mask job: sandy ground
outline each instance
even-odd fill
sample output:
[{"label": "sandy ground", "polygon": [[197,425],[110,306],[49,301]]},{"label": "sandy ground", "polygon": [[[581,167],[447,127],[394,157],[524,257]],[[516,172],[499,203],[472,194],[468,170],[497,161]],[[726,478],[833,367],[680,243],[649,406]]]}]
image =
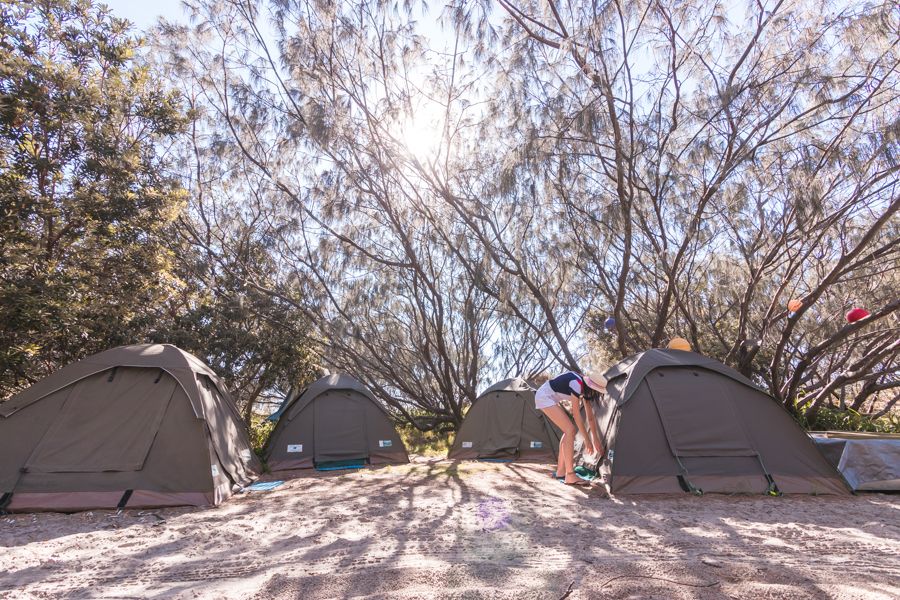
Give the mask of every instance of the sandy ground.
[{"label": "sandy ground", "polygon": [[864,495],[856,497],[663,496],[606,498],[599,485],[586,490],[557,483],[544,465],[453,462],[417,458],[409,465],[329,473],[302,473],[274,491],[239,495],[218,508],[58,514],[0,516],[0,598],[305,598],[489,598],[493,599],[676,598],[900,598],[900,495]]}]

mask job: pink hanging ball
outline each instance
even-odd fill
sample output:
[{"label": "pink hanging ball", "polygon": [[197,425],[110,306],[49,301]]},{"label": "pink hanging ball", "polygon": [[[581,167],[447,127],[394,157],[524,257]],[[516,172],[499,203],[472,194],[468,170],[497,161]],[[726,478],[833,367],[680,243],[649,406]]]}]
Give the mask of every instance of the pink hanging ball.
[{"label": "pink hanging ball", "polygon": [[857,307],[850,310],[846,315],[846,320],[850,323],[854,323],[863,319],[871,315],[867,310],[863,308]]}]

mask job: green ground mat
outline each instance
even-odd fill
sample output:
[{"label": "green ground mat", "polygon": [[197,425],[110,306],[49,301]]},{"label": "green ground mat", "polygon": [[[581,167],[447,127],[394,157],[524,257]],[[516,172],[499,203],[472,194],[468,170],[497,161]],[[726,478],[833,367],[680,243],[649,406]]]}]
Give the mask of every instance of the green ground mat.
[{"label": "green ground mat", "polygon": [[596,479],[599,475],[598,473],[587,468],[583,466],[577,466],[574,470],[575,473],[579,478],[590,481]]}]

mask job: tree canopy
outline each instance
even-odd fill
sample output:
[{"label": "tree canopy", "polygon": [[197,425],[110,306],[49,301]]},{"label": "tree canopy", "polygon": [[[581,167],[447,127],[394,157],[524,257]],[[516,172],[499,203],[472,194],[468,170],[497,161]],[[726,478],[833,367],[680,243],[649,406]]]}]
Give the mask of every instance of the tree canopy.
[{"label": "tree canopy", "polygon": [[[443,38],[427,40],[416,25],[416,6],[378,2],[323,4],[199,0],[191,4],[193,26],[166,25],[161,33],[167,69],[203,115],[193,142],[192,197],[207,218],[194,241],[223,264],[232,260],[248,235],[266,245],[280,269],[245,274],[245,284],[288,301],[318,327],[325,363],[360,375],[396,412],[423,425],[458,424],[461,408],[494,378],[605,364],[679,335],[764,385],[785,404],[811,413],[840,395],[857,409],[880,398],[879,411],[896,401],[898,344],[897,195],[898,76],[897,16],[890,4],[850,7],[807,1],[750,4],[726,14],[721,6],[697,2],[661,3],[454,2],[443,11]],[[868,306],[871,317],[847,324],[842,315],[855,305]],[[237,237],[228,229],[237,217],[254,229]],[[798,311],[786,309],[791,299],[802,301]]]},{"label": "tree canopy", "polygon": [[173,149],[188,132],[192,117],[182,96],[140,56],[144,41],[132,32],[129,24],[90,0],[47,0],[5,3],[0,8],[0,294],[0,399],[74,360],[116,345],[153,341],[179,344],[210,362],[238,392],[248,411],[261,393],[307,377],[314,363],[302,326],[286,331],[280,318],[275,326],[268,320],[276,305],[269,299],[246,299],[244,291],[218,276],[180,239],[176,222],[184,216],[188,198]]},{"label": "tree canopy", "polygon": [[147,68],[132,65],[137,39],[128,32],[128,23],[87,2],[5,3],[0,10],[0,152],[3,163],[0,179],[0,319],[4,341],[0,363],[3,390],[29,381],[74,358],[124,342],[133,328],[147,327],[171,289],[172,252],[165,242],[165,233],[187,199],[175,174],[168,169],[158,148],[181,132],[187,121],[178,101]]},{"label": "tree canopy", "polygon": [[[78,151],[43,181],[64,181],[48,193],[28,148],[47,148],[42,128],[13,129],[14,114],[41,115],[39,101],[16,113],[7,107],[38,93],[15,88],[21,69],[4,70],[3,139],[4,249],[3,322],[16,341],[5,360],[23,378],[41,359],[28,352],[68,352],[113,341],[120,324],[161,318],[158,325],[134,327],[155,339],[178,339],[232,374],[248,400],[297,387],[321,366],[350,373],[366,383],[396,416],[423,429],[454,428],[477,393],[501,378],[603,366],[677,336],[752,378],[786,406],[808,417],[829,404],[882,415],[897,403],[900,384],[900,195],[898,189],[900,138],[900,16],[894,3],[836,3],[825,0],[772,0],[731,6],[695,1],[562,3],[555,0],[453,0],[439,10],[418,3],[371,0],[344,2],[189,0],[189,23],[162,22],[138,64],[132,57],[135,41],[89,4],[60,2],[3,12],[10,61],[33,61],[50,74],[57,42],[29,55],[37,21],[56,23],[46,8],[95,15],[85,50],[65,56],[70,86],[52,80],[65,132],[74,122]],[[46,262],[46,243],[70,224],[72,263]],[[81,105],[76,99],[107,78],[122,90]],[[53,310],[82,326],[41,328]],[[142,310],[127,306],[116,278],[126,279]],[[116,305],[115,322],[91,318],[91,309]],[[99,172],[87,190],[79,173],[81,162]],[[845,314],[863,306],[871,315],[850,323]],[[128,127],[101,127],[107,114]],[[93,151],[94,129],[107,133]],[[114,240],[132,234],[116,252]]]}]

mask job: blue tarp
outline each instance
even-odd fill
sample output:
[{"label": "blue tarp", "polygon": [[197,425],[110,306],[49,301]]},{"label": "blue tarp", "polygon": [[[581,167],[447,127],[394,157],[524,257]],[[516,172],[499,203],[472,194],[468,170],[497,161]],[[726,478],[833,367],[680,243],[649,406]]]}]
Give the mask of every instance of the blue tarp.
[{"label": "blue tarp", "polygon": [[282,485],[285,481],[274,481],[270,482],[263,482],[255,483],[247,487],[245,491],[270,491]]},{"label": "blue tarp", "polygon": [[351,460],[325,462],[316,464],[316,470],[321,471],[329,471],[347,469],[358,469],[366,466],[366,459],[349,459]]}]

